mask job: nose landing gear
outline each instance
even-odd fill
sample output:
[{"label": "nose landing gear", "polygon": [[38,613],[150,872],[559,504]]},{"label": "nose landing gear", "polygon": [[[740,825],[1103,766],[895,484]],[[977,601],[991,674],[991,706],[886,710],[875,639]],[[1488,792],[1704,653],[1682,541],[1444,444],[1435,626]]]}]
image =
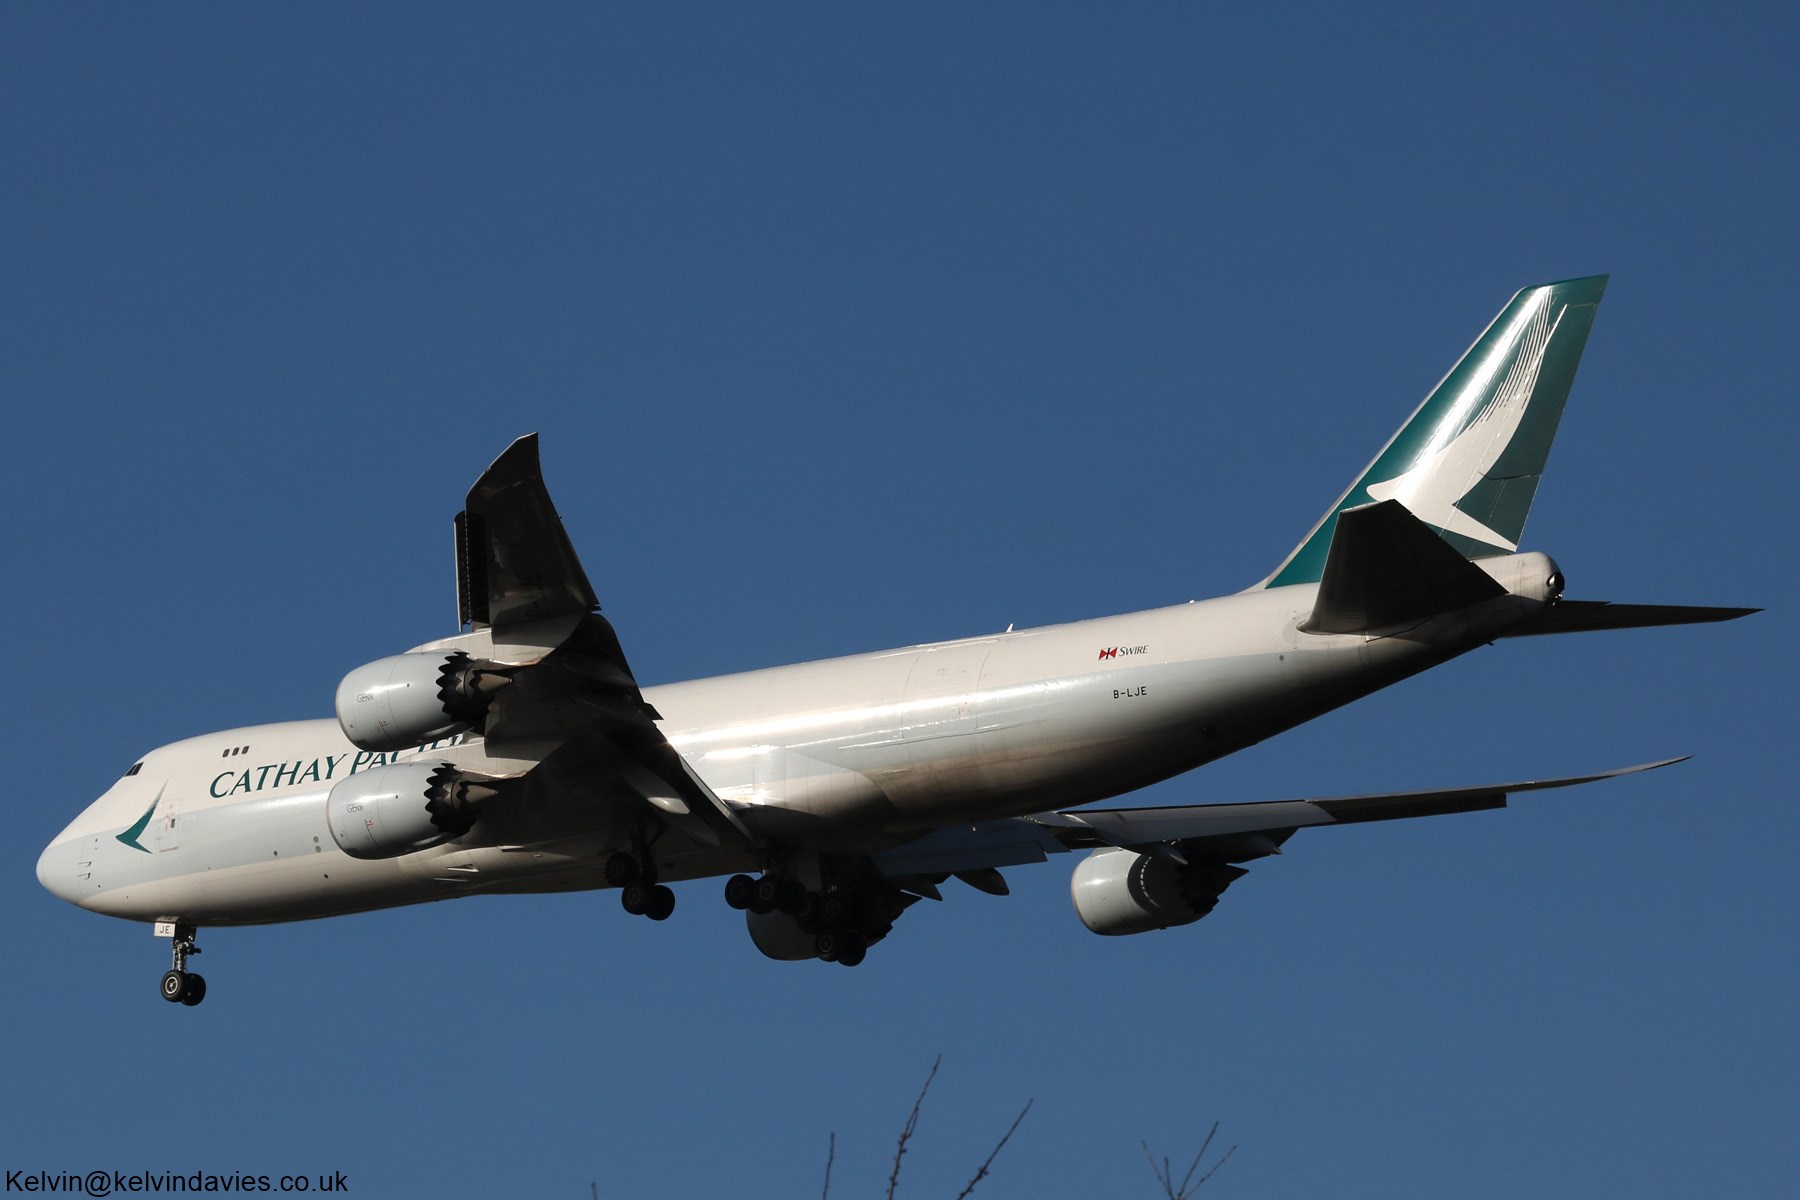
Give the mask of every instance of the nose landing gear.
[{"label": "nose landing gear", "polygon": [[164,1000],[191,1007],[200,1004],[206,996],[206,983],[201,975],[186,971],[187,958],[202,952],[195,942],[197,930],[192,926],[176,924],[171,935],[173,966],[161,979],[160,991]]}]

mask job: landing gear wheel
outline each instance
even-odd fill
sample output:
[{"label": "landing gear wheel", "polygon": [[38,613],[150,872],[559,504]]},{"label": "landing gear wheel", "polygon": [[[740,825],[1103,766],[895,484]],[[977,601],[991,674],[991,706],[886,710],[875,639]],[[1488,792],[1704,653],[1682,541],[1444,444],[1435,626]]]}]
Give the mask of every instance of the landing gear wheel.
[{"label": "landing gear wheel", "polygon": [[782,878],[779,882],[779,894],[776,901],[776,906],[781,912],[793,916],[799,916],[808,906],[808,891],[801,883],[791,878]]},{"label": "landing gear wheel", "polygon": [[648,889],[643,915],[654,921],[664,921],[673,913],[676,903],[676,897],[672,890],[665,885],[657,885]]},{"label": "landing gear wheel", "polygon": [[639,862],[635,857],[624,852],[615,852],[606,859],[603,874],[608,885],[621,888],[636,881],[640,874]]},{"label": "landing gear wheel", "polygon": [[648,902],[652,888],[640,882],[632,882],[621,888],[621,905],[625,912],[634,916],[643,915],[648,911]]},{"label": "landing gear wheel", "polygon": [[769,895],[770,889],[764,887],[765,880],[753,880],[750,892],[745,908],[751,913],[758,915],[766,915],[776,910],[773,897]]},{"label": "landing gear wheel", "polygon": [[724,890],[725,900],[729,907],[742,911],[750,908],[757,881],[748,875],[738,874],[727,879]]},{"label": "landing gear wheel", "polygon": [[836,954],[836,961],[841,965],[852,967],[859,965],[865,959],[867,951],[867,941],[861,935],[853,932],[841,935],[839,947]]},{"label": "landing gear wheel", "polygon": [[187,924],[158,922],[158,933],[171,932],[172,968],[161,977],[160,991],[165,1001],[192,1006],[201,1002],[205,994],[205,981],[198,975],[187,972],[186,968],[189,957],[201,953],[200,948],[195,944],[196,928]]},{"label": "landing gear wheel", "polygon": [[808,890],[802,892],[799,902],[787,911],[805,928],[815,927],[818,920],[821,897],[819,893]]},{"label": "landing gear wheel", "polygon": [[171,969],[162,977],[160,986],[162,997],[172,1003],[182,1003],[187,993],[188,977],[183,971]]},{"label": "landing gear wheel", "polygon": [[825,921],[836,924],[850,924],[856,919],[860,907],[854,894],[844,889],[840,889],[823,894],[819,907],[819,915]]}]

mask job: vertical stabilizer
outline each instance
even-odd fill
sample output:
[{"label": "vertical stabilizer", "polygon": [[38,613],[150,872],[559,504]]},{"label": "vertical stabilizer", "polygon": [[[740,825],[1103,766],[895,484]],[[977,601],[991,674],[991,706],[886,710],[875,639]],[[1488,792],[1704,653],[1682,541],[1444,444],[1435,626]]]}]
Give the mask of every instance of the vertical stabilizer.
[{"label": "vertical stabilizer", "polygon": [[1260,587],[1319,582],[1340,512],[1393,499],[1470,559],[1516,551],[1607,277],[1599,275],[1536,286],[1519,291],[1308,536]]}]

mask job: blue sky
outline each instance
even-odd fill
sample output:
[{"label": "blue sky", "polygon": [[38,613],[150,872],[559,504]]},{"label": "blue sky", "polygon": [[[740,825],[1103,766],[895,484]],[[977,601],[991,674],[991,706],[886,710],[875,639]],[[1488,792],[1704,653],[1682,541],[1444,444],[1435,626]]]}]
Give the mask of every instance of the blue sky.
[{"label": "blue sky", "polygon": [[[354,1196],[813,1195],[835,1130],[837,1195],[874,1191],[919,1081],[944,1056],[900,1194],[953,1194],[1028,1097],[1037,1101],[980,1196],[1153,1196],[1138,1140],[1178,1156],[1216,1119],[1239,1150],[1205,1195],[1792,1195],[1800,1177],[1792,783],[1793,529],[1797,18],[1787,6],[1386,7],[846,6],[141,8],[37,5],[0,12],[0,370],[9,422],[7,572],[16,633],[6,735],[15,803],[1,872],[16,970],[6,996],[4,1168],[347,1172]],[[1281,798],[1575,773],[1686,752],[1694,761],[1647,777],[1523,799],[1507,812],[1302,833],[1192,928],[1128,939],[1092,937],[1067,903],[1068,860],[1014,871],[1009,900],[961,890],[914,910],[857,971],[763,960],[710,883],[687,884],[666,926],[625,918],[611,894],[475,900],[316,923],[203,933],[208,1004],[179,1011],[154,998],[165,944],[49,898],[32,878],[37,850],[145,749],[201,730],[324,714],[345,670],[452,630],[450,519],[472,478],[516,434],[540,430],[550,488],[641,679],[663,681],[1177,602],[1243,588],[1273,567],[1517,287],[1598,270],[1613,274],[1524,544],[1556,555],[1579,598],[1768,606],[1736,625],[1503,643],[1143,796],[1152,803]]]}]

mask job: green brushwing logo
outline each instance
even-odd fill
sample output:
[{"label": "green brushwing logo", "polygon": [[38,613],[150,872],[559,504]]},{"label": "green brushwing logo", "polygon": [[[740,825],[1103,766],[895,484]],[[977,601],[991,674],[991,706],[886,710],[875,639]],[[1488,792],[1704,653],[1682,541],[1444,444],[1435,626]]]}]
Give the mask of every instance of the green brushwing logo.
[{"label": "green brushwing logo", "polygon": [[156,797],[138,820],[115,837],[118,841],[141,852],[150,853],[138,840],[150,823],[153,814],[162,797],[162,789],[159,789]]},{"label": "green brushwing logo", "polygon": [[1264,585],[1271,587],[1319,581],[1340,511],[1395,498],[1466,557],[1481,558],[1516,550],[1607,278],[1601,275],[1541,285],[1518,292],[1360,477]]}]

